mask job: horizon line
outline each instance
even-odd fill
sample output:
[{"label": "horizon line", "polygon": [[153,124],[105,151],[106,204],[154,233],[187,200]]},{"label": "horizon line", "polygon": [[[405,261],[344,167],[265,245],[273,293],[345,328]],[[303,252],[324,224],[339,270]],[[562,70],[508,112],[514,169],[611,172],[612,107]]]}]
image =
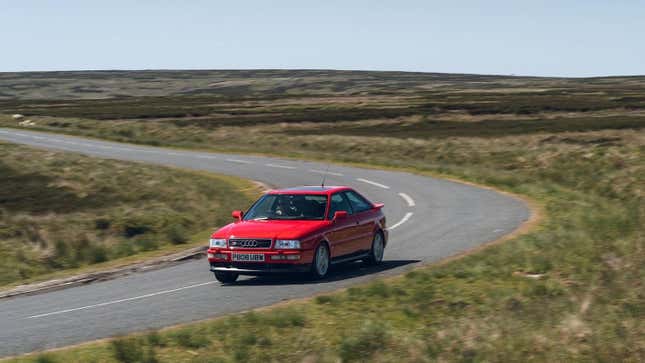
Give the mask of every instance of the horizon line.
[{"label": "horizon line", "polygon": [[51,73],[74,72],[166,72],[189,71],[291,71],[325,71],[348,72],[369,72],[392,73],[429,74],[454,75],[483,76],[496,77],[538,78],[561,79],[582,79],[605,78],[645,77],[645,74],[611,74],[587,76],[556,76],[513,74],[478,73],[458,72],[441,72],[398,70],[370,69],[316,68],[214,68],[102,68],[88,68],[86,69],[58,69],[36,70],[0,71],[0,74],[17,73]]}]

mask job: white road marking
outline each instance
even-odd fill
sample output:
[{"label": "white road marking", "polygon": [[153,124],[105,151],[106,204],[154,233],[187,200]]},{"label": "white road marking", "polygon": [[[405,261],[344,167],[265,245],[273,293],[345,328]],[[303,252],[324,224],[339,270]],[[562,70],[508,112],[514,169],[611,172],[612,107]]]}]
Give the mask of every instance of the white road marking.
[{"label": "white road marking", "polygon": [[225,159],[226,161],[238,163],[249,164],[253,164],[251,163],[253,162],[244,160],[236,159]]},{"label": "white road marking", "polygon": [[390,189],[390,187],[386,185],[369,180],[361,178],[357,178],[357,180],[362,182],[366,183],[382,188],[386,189]]},{"label": "white road marking", "polygon": [[176,156],[180,156],[181,154],[173,152],[166,152],[166,155]]},{"label": "white road marking", "polygon": [[325,174],[337,176],[343,176],[343,174],[341,173],[326,171],[314,169],[310,169],[309,171],[315,173],[321,174]]},{"label": "white road marking", "polygon": [[392,230],[398,227],[404,223],[408,221],[413,214],[412,212],[408,212],[400,221],[393,225],[387,228],[387,230]]},{"label": "white road marking", "polygon": [[414,200],[408,195],[404,193],[398,193],[398,195],[402,197],[407,203],[409,207],[413,207],[416,205]]},{"label": "white road marking", "polygon": [[51,312],[34,315],[27,317],[27,319],[31,319],[44,317],[72,312],[81,310],[85,310],[109,305],[142,299],[159,295],[166,294],[188,289],[207,285],[217,283],[216,281],[210,281],[203,283],[195,284],[169,290],[165,290],[129,298],[120,299],[111,301],[73,308]]},{"label": "white road marking", "polygon": [[194,155],[198,158],[207,159],[217,159],[217,157],[216,156],[208,155]]},{"label": "white road marking", "polygon": [[503,232],[505,230],[503,229],[497,229],[493,230],[493,233]]},{"label": "white road marking", "polygon": [[277,168],[291,169],[295,169],[297,168],[292,166],[288,166],[276,164],[267,163],[269,164],[264,164],[267,166]]}]

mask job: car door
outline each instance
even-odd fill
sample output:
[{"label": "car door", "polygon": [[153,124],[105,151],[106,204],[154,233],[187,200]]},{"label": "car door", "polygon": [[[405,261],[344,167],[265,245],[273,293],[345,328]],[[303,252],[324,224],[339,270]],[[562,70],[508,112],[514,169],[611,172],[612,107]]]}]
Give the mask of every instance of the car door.
[{"label": "car door", "polygon": [[327,220],[332,220],[336,211],[346,211],[348,214],[347,218],[336,220],[327,234],[327,239],[331,245],[331,257],[333,258],[342,256],[351,253],[353,249],[352,245],[357,234],[357,225],[349,202],[342,192],[339,192],[332,195],[330,199],[330,207],[327,216]]},{"label": "car door", "polygon": [[356,192],[351,190],[344,193],[354,213],[353,217],[356,227],[353,231],[354,235],[351,248],[354,252],[370,250],[374,233],[376,220],[374,219],[373,204]]}]

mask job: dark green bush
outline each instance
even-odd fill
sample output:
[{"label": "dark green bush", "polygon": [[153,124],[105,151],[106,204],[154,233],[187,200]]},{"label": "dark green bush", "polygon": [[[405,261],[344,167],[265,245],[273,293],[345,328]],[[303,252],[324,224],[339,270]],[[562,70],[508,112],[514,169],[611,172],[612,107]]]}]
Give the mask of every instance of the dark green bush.
[{"label": "dark green bush", "polygon": [[381,349],[386,349],[386,345],[388,341],[388,336],[387,331],[384,325],[370,321],[366,321],[361,328],[355,335],[347,337],[342,341],[339,347],[339,353],[340,357],[343,362],[362,361],[370,361],[370,357],[377,351]]},{"label": "dark green bush", "polygon": [[173,244],[183,244],[188,242],[189,238],[188,233],[185,227],[182,224],[176,223],[170,226],[167,230],[168,237]]}]

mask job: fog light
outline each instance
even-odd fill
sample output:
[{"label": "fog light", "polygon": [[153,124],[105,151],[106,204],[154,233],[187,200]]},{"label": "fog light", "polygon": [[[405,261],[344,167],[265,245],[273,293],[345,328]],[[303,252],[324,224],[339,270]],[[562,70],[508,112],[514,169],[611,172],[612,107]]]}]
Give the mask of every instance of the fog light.
[{"label": "fog light", "polygon": [[210,253],[207,253],[207,257],[208,259],[212,259],[214,258],[214,254]]},{"label": "fog light", "polygon": [[271,255],[271,260],[284,260],[285,258],[285,256],[283,255]]},{"label": "fog light", "polygon": [[214,258],[219,259],[227,259],[227,254],[220,253],[216,253],[215,255],[214,253]]},{"label": "fog light", "polygon": [[298,260],[300,259],[300,255],[286,255],[287,260]]}]

